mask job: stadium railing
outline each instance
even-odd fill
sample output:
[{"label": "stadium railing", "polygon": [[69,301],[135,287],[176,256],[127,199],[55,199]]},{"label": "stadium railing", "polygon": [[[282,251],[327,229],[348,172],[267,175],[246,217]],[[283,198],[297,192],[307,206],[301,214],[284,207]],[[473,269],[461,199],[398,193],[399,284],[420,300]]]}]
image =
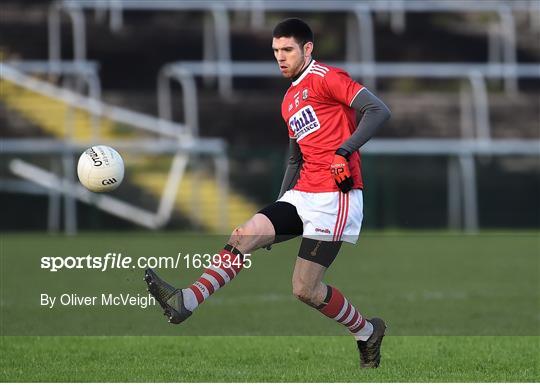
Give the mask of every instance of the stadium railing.
[{"label": "stadium railing", "polygon": [[4,63],[26,74],[39,75],[46,75],[62,78],[62,86],[65,88],[73,88],[78,92],[82,93],[86,90],[90,97],[96,99],[101,99],[101,83],[98,72],[99,70],[99,64],[95,61],[79,61],[81,62],[65,61],[52,62],[45,60],[6,60]]},{"label": "stadium railing", "polygon": [[[66,10],[74,27],[73,37],[75,62],[86,60],[84,9],[93,9],[103,17],[106,8],[111,10],[111,28],[119,28],[122,23],[122,10],[199,10],[209,12],[213,19],[205,18],[204,31],[205,36],[204,61],[191,63],[203,70],[202,77],[218,76],[220,92],[227,97],[232,91],[232,80],[238,70],[245,73],[246,68],[238,67],[243,64],[256,65],[269,63],[232,62],[230,54],[230,32],[228,11],[251,11],[254,18],[261,20],[267,11],[304,11],[308,12],[333,11],[348,11],[355,22],[347,24],[347,59],[356,58],[361,63],[338,63],[352,74],[357,71],[363,76],[363,84],[373,87],[377,77],[415,76],[448,78],[448,71],[453,74],[449,78],[465,78],[470,82],[474,105],[473,111],[462,107],[462,135],[486,139],[491,143],[487,95],[485,78],[504,78],[506,91],[517,91],[517,79],[529,72],[533,74],[529,77],[537,77],[538,67],[534,65],[516,65],[516,35],[513,11],[536,12],[540,5],[533,1],[518,1],[489,0],[478,2],[441,0],[376,1],[314,1],[307,3],[264,0],[225,0],[210,2],[191,1],[175,1],[117,0],[106,3],[94,0],[65,0],[52,3],[49,14],[49,57],[52,62],[60,58],[60,41],[59,14]],[[374,63],[374,40],[372,16],[373,12],[392,12],[398,21],[405,12],[495,12],[499,17],[499,22],[488,26],[489,50],[488,56],[490,63],[502,59],[506,65],[462,63],[463,67],[458,63],[410,63],[406,64]],[[466,161],[466,154],[457,154],[458,158],[449,162],[449,174],[455,183],[450,186],[461,186],[455,181],[460,178],[464,196],[464,205],[461,204],[460,194],[449,194],[449,211],[450,223],[459,223],[462,210],[465,216],[465,227],[472,230],[478,226],[477,214],[471,214],[467,207],[476,207],[476,196],[469,192],[477,190],[470,181],[474,179],[474,160]],[[189,69],[185,67],[165,66],[161,72],[158,80],[160,117],[170,119],[170,79],[179,80],[184,93],[194,96],[183,97],[186,126],[196,129],[198,125],[196,87]],[[468,94],[468,90],[462,91],[462,101]],[[399,65],[404,74],[396,74]],[[277,75],[277,70],[272,62],[272,71]],[[474,128],[472,132],[466,133],[469,126]],[[518,67],[522,75],[515,72]],[[413,72],[417,75],[406,75]],[[206,21],[214,21],[212,25]],[[210,59],[216,59],[218,64]]]},{"label": "stadium railing", "polygon": [[[107,141],[107,143],[123,152],[132,152],[148,154],[172,154],[173,158],[166,183],[157,208],[156,212],[150,212],[114,197],[103,194],[92,194],[74,181],[76,167],[74,156],[95,143],[99,138],[99,130],[94,130],[92,140],[84,141],[76,141],[70,134],[72,121],[66,116],[64,140],[44,139],[0,139],[1,155],[46,154],[62,158],[63,178],[16,158],[10,162],[10,169],[18,175],[45,189],[40,189],[20,181],[4,180],[0,184],[1,190],[28,193],[41,193],[55,191],[64,195],[64,220],[66,233],[75,234],[77,227],[75,198],[93,204],[99,208],[117,216],[149,228],[159,228],[167,223],[172,213],[177,190],[191,154],[205,155],[212,158],[216,174],[216,181],[220,191],[219,198],[221,211],[219,218],[223,231],[227,227],[228,161],[226,154],[226,144],[222,139],[214,138],[201,139],[192,135],[192,130],[185,125],[107,104],[99,100],[59,87],[47,82],[31,77],[4,63],[0,63],[0,78],[18,86],[63,102],[74,109],[82,109],[98,119],[105,119],[124,124],[147,133],[154,134],[155,138],[134,139],[119,141]],[[49,194],[50,198],[50,208],[55,206],[53,194]],[[49,214],[59,213],[59,210],[49,210]]]},{"label": "stadium railing", "polygon": [[[501,78],[510,73],[516,78],[540,78],[540,65],[536,64],[505,65],[501,64],[439,63],[379,63],[375,65],[347,63],[328,63],[345,69],[355,78],[367,75],[382,77],[407,77],[453,79],[468,79],[472,90],[473,110],[465,108],[461,102],[462,139],[403,139],[390,141],[380,139],[371,141],[365,148],[366,153],[396,155],[446,155],[454,158],[448,164],[448,210],[449,224],[456,226],[463,221],[465,230],[473,232],[478,229],[478,210],[474,155],[540,155],[540,141],[512,139],[496,140],[491,138],[487,89],[484,78]],[[236,62],[232,65],[227,62],[202,63],[198,62],[178,62],[165,65],[158,74],[158,105],[160,117],[170,119],[172,115],[171,90],[170,86],[171,80],[179,81],[183,100],[186,125],[198,124],[197,89],[195,83],[195,76],[228,74],[234,77],[281,77],[275,62]],[[472,140],[466,136],[468,126],[474,127],[474,132],[470,133]]]},{"label": "stadium railing", "polygon": [[[491,131],[488,107],[486,78],[499,79],[509,75],[518,78],[540,78],[540,64],[524,64],[514,65],[492,64],[454,63],[384,63],[370,64],[339,62],[330,62],[326,64],[332,65],[345,69],[354,78],[362,78],[366,76],[374,76],[384,78],[404,78],[408,77],[419,78],[454,79],[464,79],[469,82],[473,98],[473,117],[467,115],[461,120],[463,125],[462,133],[466,133],[469,126],[475,127],[474,136],[481,138],[491,138]],[[224,62],[206,62],[183,61],[166,64],[159,72],[157,81],[158,109],[159,116],[164,119],[172,119],[171,89],[170,84],[172,80],[177,81],[181,89],[184,114],[184,121],[187,126],[198,127],[198,115],[197,90],[194,76],[219,75],[226,73],[234,77],[281,77],[280,73],[275,62],[256,62],[236,61],[232,63]],[[462,108],[462,113],[472,112]]]},{"label": "stadium railing", "polygon": [[[500,60],[506,64],[516,64],[516,29],[513,12],[518,11],[535,12],[540,10],[540,4],[532,0],[519,0],[507,1],[501,0],[467,1],[445,0],[402,0],[388,1],[368,0],[360,1],[338,0],[329,1],[315,0],[307,2],[289,2],[278,0],[225,0],[209,1],[187,0],[180,1],[160,0],[112,0],[108,2],[101,0],[60,0],[52,3],[49,9],[48,23],[49,37],[49,59],[53,64],[61,59],[61,37],[60,18],[63,11],[70,17],[73,30],[73,49],[75,61],[86,61],[86,34],[84,9],[92,9],[101,15],[105,9],[110,9],[111,29],[118,29],[122,24],[122,12],[155,10],[170,11],[199,11],[208,12],[212,19],[206,18],[204,24],[204,54],[203,61],[231,62],[229,11],[251,11],[254,21],[253,26],[262,24],[265,12],[295,11],[310,12],[347,12],[350,16],[347,25],[346,60],[370,64],[375,63],[375,37],[372,13],[383,12],[390,12],[393,17],[392,25],[399,29],[403,29],[405,25],[404,13],[409,12],[492,12],[498,14],[499,22],[487,27],[489,56],[491,63]],[[231,75],[223,71],[218,78],[219,91],[225,96],[230,95],[232,91]],[[506,90],[512,92],[517,90],[516,78],[507,73],[505,80]],[[376,77],[365,79],[366,85],[375,90]]]}]

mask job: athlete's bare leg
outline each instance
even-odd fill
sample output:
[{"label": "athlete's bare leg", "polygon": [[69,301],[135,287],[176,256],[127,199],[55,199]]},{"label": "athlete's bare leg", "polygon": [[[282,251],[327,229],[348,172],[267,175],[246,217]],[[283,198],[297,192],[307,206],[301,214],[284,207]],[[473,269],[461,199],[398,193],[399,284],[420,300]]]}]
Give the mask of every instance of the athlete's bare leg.
[{"label": "athlete's bare leg", "polygon": [[193,311],[209,296],[235,278],[242,268],[244,255],[257,249],[271,244],[275,238],[275,230],[270,220],[265,215],[257,213],[244,224],[234,229],[225,247],[216,255],[212,259],[212,266],[206,269],[199,279],[190,286],[184,289],[178,289],[164,281],[151,269],[146,269],[145,278],[150,292],[158,301],[164,310],[169,322],[179,323],[190,317]]},{"label": "athlete's bare leg", "polygon": [[361,363],[363,367],[377,367],[380,359],[380,346],[386,327],[383,321],[377,318],[370,321],[364,319],[360,313],[337,288],[325,285],[322,281],[327,268],[317,263],[298,257],[296,263],[292,279],[293,293],[298,299],[321,312],[326,316],[333,319],[346,327],[357,341],[361,354]]},{"label": "athlete's bare leg", "polygon": [[326,296],[327,288],[322,282],[326,267],[299,257],[297,257],[292,279],[293,293],[298,299],[307,304],[314,307],[321,305]]},{"label": "athlete's bare leg", "polygon": [[257,213],[242,225],[234,229],[228,241],[228,244],[234,247],[244,254],[249,253],[263,247],[271,244],[275,238],[275,231],[272,222],[264,214]]}]

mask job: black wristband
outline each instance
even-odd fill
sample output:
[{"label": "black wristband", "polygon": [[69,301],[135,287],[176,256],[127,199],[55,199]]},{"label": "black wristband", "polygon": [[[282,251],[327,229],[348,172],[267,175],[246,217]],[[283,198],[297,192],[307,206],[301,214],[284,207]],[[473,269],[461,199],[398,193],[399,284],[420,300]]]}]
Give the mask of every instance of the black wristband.
[{"label": "black wristband", "polygon": [[342,156],[346,159],[348,160],[351,154],[348,151],[343,148],[338,148],[335,153],[336,154]]}]

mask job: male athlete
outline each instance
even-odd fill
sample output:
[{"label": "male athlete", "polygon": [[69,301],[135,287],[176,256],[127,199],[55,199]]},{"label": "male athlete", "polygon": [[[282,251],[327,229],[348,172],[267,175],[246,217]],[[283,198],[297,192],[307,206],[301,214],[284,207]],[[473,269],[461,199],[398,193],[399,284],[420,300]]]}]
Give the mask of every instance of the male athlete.
[{"label": "male athlete", "polygon": [[[282,115],[287,125],[290,139],[290,156],[278,200],[261,210],[245,223],[234,230],[223,250],[218,253],[220,257],[190,288],[178,289],[166,283],[151,269],[146,270],[145,277],[150,292],[159,302],[170,322],[179,323],[185,320],[205,299],[230,281],[240,272],[243,264],[230,262],[243,259],[243,254],[298,236],[302,239],[292,278],[293,293],[298,299],[345,326],[357,341],[362,367],[378,367],[380,362],[380,350],[386,327],[380,318],[365,319],[337,288],[324,284],[322,280],[325,272],[337,255],[343,241],[357,243],[363,215],[362,183],[359,149],[391,115],[388,108],[366,88],[354,81],[342,70],[312,60],[313,34],[309,26],[301,20],[293,18],[282,21],[274,28],[272,46],[281,74],[293,82],[282,101]],[[355,110],[363,115],[356,127]]]}]

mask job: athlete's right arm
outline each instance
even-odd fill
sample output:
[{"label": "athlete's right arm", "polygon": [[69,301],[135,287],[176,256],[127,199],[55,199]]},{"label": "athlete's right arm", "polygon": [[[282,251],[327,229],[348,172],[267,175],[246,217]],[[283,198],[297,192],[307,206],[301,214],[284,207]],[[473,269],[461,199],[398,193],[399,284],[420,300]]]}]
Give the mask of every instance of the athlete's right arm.
[{"label": "athlete's right arm", "polygon": [[278,199],[282,197],[285,192],[294,187],[298,179],[303,159],[301,151],[296,139],[290,137],[289,146],[289,154],[288,159],[287,166],[278,197]]}]

